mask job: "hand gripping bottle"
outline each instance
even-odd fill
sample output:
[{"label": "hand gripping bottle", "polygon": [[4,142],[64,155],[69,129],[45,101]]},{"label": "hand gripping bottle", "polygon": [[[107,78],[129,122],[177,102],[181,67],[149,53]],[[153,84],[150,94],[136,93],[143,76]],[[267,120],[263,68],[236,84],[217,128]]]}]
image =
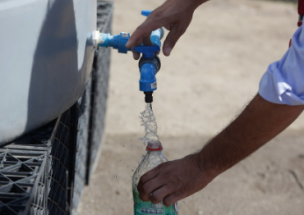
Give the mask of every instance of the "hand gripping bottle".
[{"label": "hand gripping bottle", "polygon": [[148,215],[152,214],[165,215],[178,215],[178,208],[177,203],[169,207],[165,206],[162,202],[157,204],[153,204],[152,202],[144,202],[139,198],[139,194],[137,188],[140,178],[143,175],[147,172],[156,167],[162,163],[167,162],[167,160],[164,156],[162,152],[162,146],[159,141],[152,143],[148,143],[147,148],[146,146],[147,154],[143,158],[136,170],[133,176],[132,181],[133,196],[134,204],[134,215]]}]

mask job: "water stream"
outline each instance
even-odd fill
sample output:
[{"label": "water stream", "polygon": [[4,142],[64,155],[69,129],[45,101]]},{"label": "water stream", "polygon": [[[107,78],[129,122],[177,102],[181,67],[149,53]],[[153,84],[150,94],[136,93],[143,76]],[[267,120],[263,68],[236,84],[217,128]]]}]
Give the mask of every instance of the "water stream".
[{"label": "water stream", "polygon": [[145,107],[145,110],[141,113],[140,117],[142,121],[142,126],[144,126],[145,130],[145,136],[142,138],[144,146],[145,146],[149,143],[157,143],[159,142],[159,138],[157,134],[157,125],[155,117],[152,109],[152,105],[151,103],[147,103]]}]

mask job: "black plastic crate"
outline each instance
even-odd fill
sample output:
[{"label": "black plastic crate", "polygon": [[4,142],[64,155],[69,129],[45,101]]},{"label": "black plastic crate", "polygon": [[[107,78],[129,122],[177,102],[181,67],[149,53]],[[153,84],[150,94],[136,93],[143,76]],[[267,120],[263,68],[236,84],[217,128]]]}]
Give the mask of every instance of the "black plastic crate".
[{"label": "black plastic crate", "polygon": [[0,214],[21,214],[24,212],[35,215],[44,214],[46,206],[47,196],[47,182],[46,178],[47,172],[47,164],[48,156],[46,151],[35,151],[4,149],[0,149],[0,157],[1,161],[0,170]]},{"label": "black plastic crate", "polygon": [[78,101],[76,105],[77,109],[77,114],[78,118],[77,127],[75,155],[75,162],[73,182],[72,196],[71,209],[71,214],[77,214],[77,207],[80,202],[81,197],[83,189],[85,185],[86,179],[86,174],[88,150],[89,123],[91,111],[90,100],[91,102],[91,78],[90,78],[86,88],[86,90],[82,97]]},{"label": "black plastic crate", "polygon": [[[75,173],[70,167],[71,163],[70,149],[74,143],[70,141],[71,133],[71,125],[73,121],[71,118],[71,113],[72,109],[69,109],[56,120],[30,133],[0,150],[1,156],[3,165],[1,165],[0,173],[1,175],[0,184],[4,183],[10,186],[12,181],[16,181],[14,185],[10,191],[6,190],[9,193],[10,197],[15,195],[19,196],[18,205],[12,205],[11,201],[8,205],[3,206],[3,214],[55,214],[61,215],[69,213],[69,194],[71,177],[69,177],[69,172]],[[29,187],[25,196],[18,193],[19,183],[26,180]],[[1,199],[8,198],[4,194],[0,197],[0,201],[6,201]],[[29,163],[34,160],[36,163]],[[22,197],[22,204],[19,202]],[[15,172],[7,172],[11,170]]]},{"label": "black plastic crate", "polygon": [[[111,49],[99,48],[97,54],[94,58],[92,76],[91,99],[91,113],[89,127],[89,144],[88,149],[87,172],[87,184],[89,184],[90,178],[95,169],[99,154],[101,153],[101,145],[104,135],[105,119],[107,98],[108,96],[108,87],[110,64],[110,59]],[[113,3],[111,2],[97,1],[97,27],[101,32],[108,33],[112,33],[112,19]]]},{"label": "black plastic crate", "polygon": [[97,29],[98,29],[102,32],[106,33],[110,33],[109,28],[111,28],[112,22],[113,4],[113,2],[103,1],[97,0]]}]

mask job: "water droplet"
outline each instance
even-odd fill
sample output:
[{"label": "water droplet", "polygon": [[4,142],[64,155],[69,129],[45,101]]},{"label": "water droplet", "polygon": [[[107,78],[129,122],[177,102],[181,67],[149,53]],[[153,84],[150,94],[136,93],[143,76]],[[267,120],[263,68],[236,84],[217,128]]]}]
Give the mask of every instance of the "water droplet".
[{"label": "water droplet", "polygon": [[135,170],[132,169],[131,171],[133,172]]},{"label": "water droplet", "polygon": [[114,178],[117,178],[117,175],[115,175]]}]

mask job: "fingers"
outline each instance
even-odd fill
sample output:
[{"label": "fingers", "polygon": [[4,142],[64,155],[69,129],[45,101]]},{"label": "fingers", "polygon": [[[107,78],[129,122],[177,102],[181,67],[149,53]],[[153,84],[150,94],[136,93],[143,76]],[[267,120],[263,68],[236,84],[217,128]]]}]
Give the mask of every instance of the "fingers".
[{"label": "fingers", "polygon": [[137,188],[140,194],[140,198],[144,201],[149,201],[150,194],[155,190],[163,185],[158,181],[156,177],[158,176],[159,172],[159,167],[157,167],[153,169],[145,174],[141,177],[139,182]]},{"label": "fingers", "polygon": [[185,27],[184,29],[181,25],[174,25],[168,35],[164,43],[163,50],[163,52],[165,56],[169,56],[176,43],[181,36],[182,36],[185,31]]},{"label": "fingers", "polygon": [[179,197],[174,193],[168,196],[163,199],[163,204],[166,206],[170,206],[175,203],[179,201],[178,200],[182,199],[181,198],[177,198]]},{"label": "fingers", "polygon": [[154,191],[150,197],[150,201],[154,204],[160,203],[165,197],[173,192],[174,192],[174,187],[171,186],[171,188],[169,185],[165,185],[161,187],[155,191]]},{"label": "fingers", "polygon": [[154,178],[159,174],[160,170],[160,166],[157,167],[144,174],[141,178],[139,182],[139,184],[144,184],[150,180]]},{"label": "fingers", "polygon": [[134,60],[138,60],[140,57],[140,53],[133,51],[132,50]]},{"label": "fingers", "polygon": [[128,41],[126,45],[127,48],[131,48],[137,45],[139,45],[143,42],[144,38],[149,38],[152,31],[156,29],[162,27],[158,25],[160,24],[150,21],[148,19],[138,27],[131,36]]},{"label": "fingers", "polygon": [[143,44],[146,46],[152,46],[153,44],[151,41],[150,36],[150,34],[148,37],[144,37],[143,40]]},{"label": "fingers", "polygon": [[[143,40],[142,44],[143,44],[147,46],[151,46],[153,45],[150,39],[150,35],[149,37],[144,37]],[[136,60],[138,60],[140,57],[140,53],[133,51],[132,50],[133,54],[133,58]],[[135,44],[140,46],[141,44]]]},{"label": "fingers", "polygon": [[162,186],[162,183],[159,181],[154,179],[153,181],[153,179],[149,181],[141,186],[138,186],[139,195],[142,200],[145,201],[150,201],[150,197],[153,192]]},{"label": "fingers", "polygon": [[173,193],[167,196],[163,199],[163,204],[166,206],[170,206],[175,203],[179,201],[181,198],[175,193]]}]

